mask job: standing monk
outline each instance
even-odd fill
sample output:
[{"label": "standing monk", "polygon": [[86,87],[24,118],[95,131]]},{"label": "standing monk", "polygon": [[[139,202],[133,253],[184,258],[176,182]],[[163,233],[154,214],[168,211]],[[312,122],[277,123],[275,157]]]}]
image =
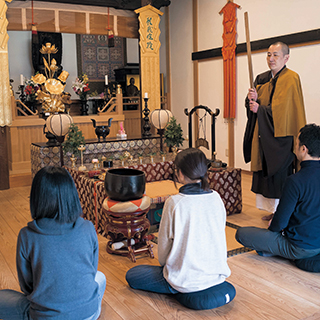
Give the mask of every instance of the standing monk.
[{"label": "standing monk", "polygon": [[268,47],[267,57],[267,61],[270,71],[265,72],[257,76],[254,84],[255,88],[250,88],[246,100],[247,115],[248,119],[246,127],[243,146],[245,162],[251,162],[251,171],[253,171],[252,187],[251,189],[256,195],[256,204],[259,209],[265,210],[271,213],[271,214],[262,218],[266,220],[271,219],[281,196],[284,183],[287,177],[293,173],[295,156],[293,153],[293,144],[294,138],[298,136],[299,129],[306,124],[305,114],[302,90],[299,75],[285,66],[289,58],[289,49],[287,45],[281,42],[277,42]]}]

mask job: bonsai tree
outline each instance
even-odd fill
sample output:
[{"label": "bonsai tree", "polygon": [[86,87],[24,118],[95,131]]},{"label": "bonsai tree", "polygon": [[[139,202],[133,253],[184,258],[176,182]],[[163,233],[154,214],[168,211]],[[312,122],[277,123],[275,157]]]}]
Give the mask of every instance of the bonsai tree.
[{"label": "bonsai tree", "polygon": [[69,131],[66,137],[66,140],[62,143],[64,154],[69,153],[76,155],[74,156],[79,156],[80,154],[80,150],[79,152],[78,147],[81,145],[85,145],[85,140],[81,130],[78,127],[78,126],[73,123],[69,126]]},{"label": "bonsai tree", "polygon": [[183,132],[180,124],[177,124],[176,120],[174,116],[172,116],[166,128],[165,129],[164,136],[165,140],[164,141],[167,145],[169,148],[182,146],[182,144],[184,140],[183,136]]}]

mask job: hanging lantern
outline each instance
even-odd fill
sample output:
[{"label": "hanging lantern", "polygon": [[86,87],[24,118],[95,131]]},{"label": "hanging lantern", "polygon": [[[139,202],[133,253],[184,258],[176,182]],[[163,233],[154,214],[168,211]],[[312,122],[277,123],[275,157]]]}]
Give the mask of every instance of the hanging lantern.
[{"label": "hanging lantern", "polygon": [[68,132],[70,126],[73,122],[73,120],[71,116],[67,114],[56,114],[49,116],[46,120],[46,126],[49,132],[56,136],[58,141],[58,142],[62,143],[64,139],[64,137]]},{"label": "hanging lantern", "polygon": [[64,165],[64,161],[62,144],[64,140],[66,134],[68,133],[70,125],[74,122],[71,116],[67,114],[53,114],[46,119],[46,123],[45,126],[47,127],[49,134],[51,134],[56,137],[56,138],[60,145],[60,163],[62,167]]},{"label": "hanging lantern", "polygon": [[150,120],[153,125],[159,130],[160,129],[164,129],[168,123],[172,115],[171,111],[163,109],[156,109],[151,113],[150,118]]},{"label": "hanging lantern", "polygon": [[115,46],[114,41],[114,35],[112,30],[110,30],[112,29],[108,30],[108,47],[113,47]]},{"label": "hanging lantern", "polygon": [[171,117],[173,116],[171,112],[171,111],[163,109],[155,109],[150,115],[150,120],[154,127],[157,128],[157,132],[160,136],[160,150],[163,151],[163,145],[162,140],[165,128],[169,122]]}]

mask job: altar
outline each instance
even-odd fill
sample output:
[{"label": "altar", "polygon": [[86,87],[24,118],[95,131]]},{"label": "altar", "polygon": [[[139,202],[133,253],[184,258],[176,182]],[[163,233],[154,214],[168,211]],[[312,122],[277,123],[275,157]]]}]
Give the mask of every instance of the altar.
[{"label": "altar", "polygon": [[[95,158],[98,159],[104,156],[108,159],[118,160],[126,150],[136,159],[140,154],[146,157],[151,154],[158,154],[160,151],[160,140],[159,136],[142,137],[134,136],[129,139],[123,140],[112,137],[108,138],[107,136],[106,141],[98,142],[97,139],[93,139],[85,140],[85,149],[83,153],[83,161],[86,166],[91,165],[91,161]],[[51,165],[55,166],[60,165],[60,147],[56,145],[51,146],[43,142],[31,143],[31,168],[32,178],[38,170],[45,166]],[[71,168],[71,163],[70,156],[64,155],[64,165]],[[80,157],[76,162],[80,166]]]},{"label": "altar", "polygon": [[[70,173],[74,180],[78,191],[83,212],[85,218],[93,222],[97,230],[101,235],[105,236],[106,215],[102,212],[102,205],[104,200],[107,196],[104,186],[104,181],[89,178],[85,173],[68,167],[65,167]],[[208,176],[210,188],[218,192],[221,197],[226,209],[227,215],[241,213],[242,209],[241,169],[230,168],[219,170],[213,168],[208,170]],[[171,180],[173,172],[172,167],[173,163],[172,159],[168,161],[130,165],[125,166],[128,168],[137,169],[145,172],[147,184],[157,181]],[[166,194],[152,195],[151,200],[151,208],[147,216],[152,225],[159,223],[163,204],[170,194]]]}]

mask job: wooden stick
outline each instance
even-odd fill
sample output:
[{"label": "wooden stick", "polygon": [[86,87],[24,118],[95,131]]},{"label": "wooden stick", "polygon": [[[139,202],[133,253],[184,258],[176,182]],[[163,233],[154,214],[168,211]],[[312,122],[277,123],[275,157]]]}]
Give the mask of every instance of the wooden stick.
[{"label": "wooden stick", "polygon": [[245,21],[246,39],[247,51],[248,65],[249,73],[250,87],[254,89],[253,73],[252,63],[251,48],[249,30],[249,25],[248,16],[248,12],[245,12],[244,15]]}]

